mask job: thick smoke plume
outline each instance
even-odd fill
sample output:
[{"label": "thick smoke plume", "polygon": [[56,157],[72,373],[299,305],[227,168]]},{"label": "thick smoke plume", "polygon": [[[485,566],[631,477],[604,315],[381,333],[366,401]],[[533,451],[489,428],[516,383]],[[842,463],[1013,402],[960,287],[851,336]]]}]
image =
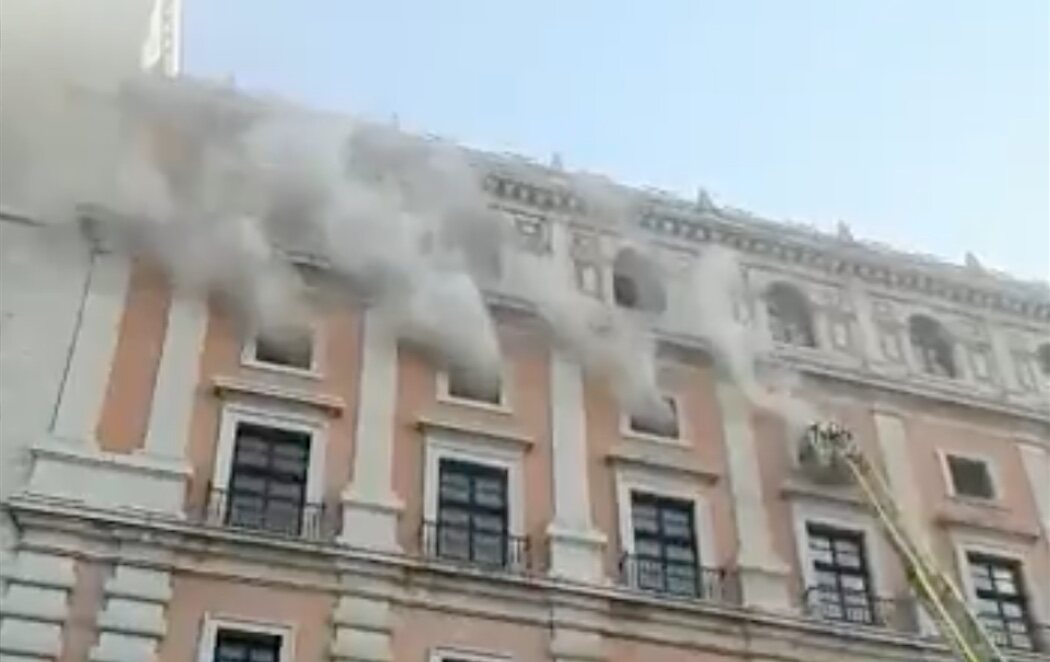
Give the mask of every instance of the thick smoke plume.
[{"label": "thick smoke plume", "polygon": [[[507,221],[494,213],[464,150],[438,140],[414,137],[389,127],[306,110],[281,100],[246,95],[221,84],[144,75],[135,66],[148,11],[146,3],[121,0],[117,11],[102,12],[70,2],[5,0],[0,18],[0,201],[58,223],[76,218],[78,205],[89,203],[106,210],[113,242],[163,263],[177,286],[207,291],[229,303],[249,326],[274,329],[302,314],[303,282],[291,254],[311,255],[355,295],[370,299],[400,337],[482,377],[499,372],[499,344],[481,286],[506,270],[549,325],[559,343],[609,380],[628,409],[651,413],[663,407],[656,379],[655,343],[643,319],[609,307],[577,292],[566,275],[528,257],[514,257],[506,235]],[[745,298],[738,265],[730,254],[711,251],[700,259],[690,285],[692,326],[709,340],[723,368],[757,404],[790,411],[795,405],[775,400],[755,372],[755,358],[766,349],[737,318],[735,304]],[[593,217],[630,239],[636,210],[630,192],[601,178],[574,174],[572,185],[587,199]]]}]

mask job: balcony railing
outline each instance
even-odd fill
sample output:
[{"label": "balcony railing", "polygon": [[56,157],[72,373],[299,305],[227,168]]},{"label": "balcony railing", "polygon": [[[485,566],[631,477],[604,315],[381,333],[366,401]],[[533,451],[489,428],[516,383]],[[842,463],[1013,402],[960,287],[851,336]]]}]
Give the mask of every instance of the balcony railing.
[{"label": "balcony railing", "polygon": [[891,599],[874,596],[864,591],[838,590],[827,587],[811,587],[803,593],[803,605],[809,615],[820,619],[886,628],[909,633],[919,633],[918,609],[915,601],[910,599]]},{"label": "balcony railing", "polygon": [[424,556],[488,569],[519,573],[525,573],[528,568],[528,538],[511,535],[505,532],[488,531],[463,525],[428,521],[423,523],[421,533],[421,549]]},{"label": "balcony railing", "polygon": [[620,577],[623,585],[641,591],[647,591],[676,597],[696,599],[734,605],[740,605],[741,601],[739,578],[735,572],[722,568],[703,567],[693,563],[650,558],[624,554],[620,560]]},{"label": "balcony railing", "polygon": [[998,615],[991,615],[981,614],[980,617],[987,633],[998,647],[1007,650],[1028,651],[1050,653],[1050,625],[1034,623],[1026,618],[1005,618]]},{"label": "balcony railing", "polygon": [[326,541],[334,539],[340,527],[341,519],[339,508],[322,503],[301,503],[274,501],[267,501],[255,496],[232,494],[226,490],[212,489],[208,491],[208,498],[200,519],[203,524],[210,526],[256,531],[276,536],[317,541]]}]

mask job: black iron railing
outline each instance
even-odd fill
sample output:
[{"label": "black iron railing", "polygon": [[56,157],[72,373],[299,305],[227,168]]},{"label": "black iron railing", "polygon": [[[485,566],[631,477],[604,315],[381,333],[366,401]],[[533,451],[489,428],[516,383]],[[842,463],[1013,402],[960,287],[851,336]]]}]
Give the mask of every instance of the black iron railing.
[{"label": "black iron railing", "polygon": [[254,495],[243,495],[219,489],[211,489],[208,493],[207,501],[200,518],[204,525],[251,530],[283,537],[298,538],[315,541],[325,541],[335,539],[341,524],[340,509],[336,506],[320,503],[267,500]]},{"label": "black iron railing", "polygon": [[1050,625],[1034,623],[1025,617],[1009,618],[996,614],[979,614],[986,631],[996,645],[1003,649],[1040,652],[1050,652]]},{"label": "black iron railing", "polygon": [[824,587],[811,587],[803,593],[803,605],[809,615],[820,619],[886,628],[909,633],[919,633],[918,609],[914,600],[905,598],[897,599],[878,597],[866,592]]},{"label": "black iron railing", "polygon": [[528,569],[528,553],[529,545],[527,537],[515,536],[503,531],[490,531],[465,525],[426,521],[422,524],[421,535],[421,549],[424,556],[486,568],[522,573]]},{"label": "black iron railing", "polygon": [[681,562],[624,554],[620,560],[620,576],[622,584],[633,589],[658,593],[677,597],[690,598],[736,605],[741,603],[741,595],[739,577],[735,572],[722,568],[704,567],[691,562]]}]

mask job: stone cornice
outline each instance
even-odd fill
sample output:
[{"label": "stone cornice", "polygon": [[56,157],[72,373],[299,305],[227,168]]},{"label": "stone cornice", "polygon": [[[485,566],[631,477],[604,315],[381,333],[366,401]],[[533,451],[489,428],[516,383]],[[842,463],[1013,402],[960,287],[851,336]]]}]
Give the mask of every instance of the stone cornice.
[{"label": "stone cornice", "polygon": [[[639,226],[650,232],[679,241],[720,244],[744,253],[804,268],[832,278],[854,277],[873,285],[941,299],[952,304],[984,309],[1041,323],[1050,323],[1050,286],[1042,283],[1020,281],[981,269],[961,266],[872,244],[834,236],[807,227],[770,221],[742,212],[701,207],[672,197],[636,190]],[[585,198],[573,192],[568,174],[554,178],[548,170],[535,164],[514,162],[515,174],[509,174],[506,168],[483,175],[484,187],[496,198],[535,208],[542,212],[556,211],[585,216],[588,210]]]}]

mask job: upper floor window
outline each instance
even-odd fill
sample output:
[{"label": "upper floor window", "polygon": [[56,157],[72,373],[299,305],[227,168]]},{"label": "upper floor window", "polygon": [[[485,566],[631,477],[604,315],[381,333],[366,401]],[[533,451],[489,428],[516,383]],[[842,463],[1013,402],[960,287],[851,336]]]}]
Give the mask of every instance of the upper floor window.
[{"label": "upper floor window", "polygon": [[648,412],[631,415],[628,422],[631,431],[653,436],[671,439],[678,439],[680,435],[679,414],[676,399],[665,395],[662,400],[664,406],[662,411]]},{"label": "upper floor window", "polygon": [[1040,372],[1045,379],[1050,379],[1050,343],[1044,343],[1037,348],[1036,353],[1036,360]]},{"label": "upper floor window", "polygon": [[474,562],[483,565],[502,567],[508,565],[512,551],[508,546],[509,511],[508,494],[508,478],[506,469],[489,465],[452,459],[442,458],[438,468],[437,520],[433,525],[435,529],[430,537],[437,557]]},{"label": "upper floor window", "polygon": [[226,497],[225,517],[229,525],[263,530],[298,536],[302,530],[311,436],[307,433],[241,422],[237,428],[231,471]]},{"label": "upper floor window", "polygon": [[808,549],[815,585],[807,589],[809,606],[816,609],[819,615],[829,619],[868,624],[876,624],[876,611],[871,589],[871,580],[865,553],[864,537],[862,532],[811,523],[807,525]]},{"label": "upper floor window", "polygon": [[995,490],[991,475],[990,467],[986,461],[980,459],[963,456],[949,454],[945,456],[952,493],[956,495],[981,499],[995,499]]},{"label": "upper floor window", "polygon": [[444,395],[450,398],[475,402],[487,405],[500,406],[504,404],[504,391],[501,378],[499,374],[490,375],[471,369],[453,366],[444,373]]},{"label": "upper floor window", "polygon": [[613,266],[613,297],[616,304],[621,307],[659,313],[666,309],[666,295],[656,266],[633,249],[628,248],[620,251],[615,258]]},{"label": "upper floor window", "polygon": [[684,500],[633,492],[631,500],[631,519],[634,535],[634,556],[627,561],[633,564],[633,581],[638,588],[694,597],[703,595],[697,553],[694,503]]},{"label": "upper floor window", "polygon": [[940,323],[929,317],[922,315],[913,315],[909,320],[909,338],[917,360],[922,371],[928,374],[942,377],[955,378],[957,374],[953,351],[953,345],[946,331]]},{"label": "upper floor window", "polygon": [[765,297],[771,334],[775,342],[804,347],[816,347],[816,342],[813,327],[810,306],[804,294],[795,287],[785,283],[775,283],[768,290]]},{"label": "upper floor window", "polygon": [[298,371],[311,371],[315,369],[314,338],[313,330],[307,326],[290,326],[261,332],[251,339],[245,349],[245,359],[249,362]]},{"label": "upper floor window", "polygon": [[1031,615],[1021,575],[1020,565],[1017,561],[984,554],[968,553],[967,558],[976,601],[976,609],[994,641],[999,645],[1016,649],[1035,650],[1035,643]]}]

